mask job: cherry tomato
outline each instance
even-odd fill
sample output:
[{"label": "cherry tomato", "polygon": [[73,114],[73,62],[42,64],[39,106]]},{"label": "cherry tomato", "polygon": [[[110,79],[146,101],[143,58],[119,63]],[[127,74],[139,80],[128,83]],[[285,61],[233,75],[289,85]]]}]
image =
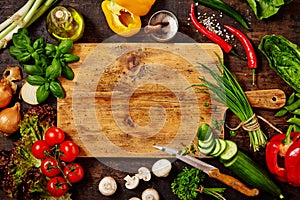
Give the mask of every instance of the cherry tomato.
[{"label": "cherry tomato", "polygon": [[62,143],[65,139],[65,134],[62,129],[61,129],[57,127],[53,126],[54,127],[51,127],[46,131],[45,136],[45,140],[50,146],[54,146],[54,145]]},{"label": "cherry tomato", "polygon": [[79,149],[77,145],[77,144],[72,141],[67,140],[62,143],[61,143],[59,148],[62,154],[61,153],[60,159],[63,161],[67,162],[71,162],[75,160],[79,153]]},{"label": "cherry tomato", "polygon": [[52,195],[54,197],[59,197],[63,195],[68,191],[69,187],[66,181],[63,177],[59,176],[57,176],[55,177],[50,179],[47,184],[47,189],[51,196]]},{"label": "cherry tomato", "polygon": [[68,180],[72,183],[78,182],[82,179],[84,175],[84,171],[81,165],[77,163],[71,163],[69,164],[64,168],[63,172],[67,177]]},{"label": "cherry tomato", "polygon": [[48,177],[52,177],[57,176],[60,172],[60,170],[59,170],[57,161],[53,158],[47,158],[43,160],[41,164],[41,170],[44,175]]},{"label": "cherry tomato", "polygon": [[44,141],[46,140],[39,140],[35,142],[32,146],[32,153],[34,156],[35,157],[39,159],[45,159],[47,157],[45,153],[45,151],[50,152],[51,152],[51,147]]}]

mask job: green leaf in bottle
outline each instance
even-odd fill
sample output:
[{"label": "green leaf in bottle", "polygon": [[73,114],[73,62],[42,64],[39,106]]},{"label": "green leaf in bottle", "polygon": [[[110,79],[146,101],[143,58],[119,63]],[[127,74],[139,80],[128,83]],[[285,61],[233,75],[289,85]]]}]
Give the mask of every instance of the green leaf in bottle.
[{"label": "green leaf in bottle", "polygon": [[61,85],[58,81],[51,81],[50,84],[50,90],[53,95],[57,98],[64,98],[65,96],[64,90],[63,89]]}]

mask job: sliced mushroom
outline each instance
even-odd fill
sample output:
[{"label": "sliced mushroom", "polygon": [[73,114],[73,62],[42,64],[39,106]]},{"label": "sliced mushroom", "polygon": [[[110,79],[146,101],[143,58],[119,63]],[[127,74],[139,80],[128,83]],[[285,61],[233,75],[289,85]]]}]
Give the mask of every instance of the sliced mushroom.
[{"label": "sliced mushroom", "polygon": [[100,182],[99,185],[99,189],[100,193],[104,195],[105,196],[110,196],[114,194],[116,192],[117,188],[117,184],[114,178],[109,176],[106,176],[108,177],[104,177]]},{"label": "sliced mushroom", "polygon": [[128,200],[140,200],[140,198],[136,197],[132,197]]},{"label": "sliced mushroom", "polygon": [[12,90],[13,90],[15,94],[17,89],[17,84],[14,82],[19,81],[22,79],[21,74],[21,72],[19,66],[8,66],[3,73],[3,78],[4,78],[8,81],[10,82]]},{"label": "sliced mushroom", "polygon": [[142,200],[159,200],[160,198],[158,192],[153,188],[149,188],[145,190],[144,190],[142,194]]},{"label": "sliced mushroom", "polygon": [[139,178],[135,176],[132,176],[132,177],[129,175],[128,175],[123,179],[126,181],[125,186],[127,189],[134,189],[138,186],[139,182]]},{"label": "sliced mushroom", "polygon": [[172,168],[172,165],[170,161],[166,159],[161,159],[157,161],[153,164],[152,169],[153,174],[158,177],[167,177],[169,174]]},{"label": "sliced mushroom", "polygon": [[145,181],[150,181],[151,177],[151,173],[149,169],[145,167],[142,167],[138,169],[138,174],[135,175],[140,179],[143,179]]}]

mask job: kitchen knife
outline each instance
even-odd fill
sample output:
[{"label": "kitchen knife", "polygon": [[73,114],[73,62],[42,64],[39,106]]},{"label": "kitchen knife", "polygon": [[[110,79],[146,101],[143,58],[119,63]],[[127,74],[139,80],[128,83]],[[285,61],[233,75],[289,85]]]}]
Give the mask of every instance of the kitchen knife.
[{"label": "kitchen knife", "polygon": [[188,155],[182,155],[180,150],[175,149],[170,147],[160,146],[154,145],[153,147],[169,154],[176,157],[178,159],[194,167],[199,169],[205,173],[208,174],[209,177],[214,178],[229,186],[247,196],[256,196],[259,194],[259,190],[255,188],[251,189],[247,187],[247,186],[237,179],[229,175],[224,174],[219,171],[219,169],[196,158]]}]

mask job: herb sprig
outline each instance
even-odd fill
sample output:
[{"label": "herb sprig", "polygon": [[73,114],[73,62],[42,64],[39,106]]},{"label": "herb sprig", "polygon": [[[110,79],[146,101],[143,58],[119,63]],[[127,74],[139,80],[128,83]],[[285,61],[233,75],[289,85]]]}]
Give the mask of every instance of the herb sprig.
[{"label": "herb sprig", "polygon": [[192,168],[190,169],[186,167],[185,167],[182,172],[180,172],[171,184],[171,187],[172,191],[179,199],[184,200],[191,200],[196,199],[199,194],[201,193],[209,195],[214,197],[217,199],[221,200],[225,200],[225,198],[220,194],[224,192],[226,188],[209,188],[205,187],[200,183],[204,182],[205,176],[205,174],[200,170],[196,168]]},{"label": "herb sprig", "polygon": [[51,44],[45,42],[44,38],[39,38],[34,41],[29,37],[27,29],[23,28],[13,35],[13,45],[9,47],[9,52],[11,56],[18,60],[19,62],[24,68],[25,73],[28,75],[26,79],[27,82],[32,85],[38,85],[39,87],[36,94],[37,99],[39,103],[45,102],[51,93],[57,98],[64,98],[65,94],[63,89],[58,78],[62,76],[69,80],[73,80],[74,76],[74,73],[71,67],[68,66],[68,63],[75,62],[79,60],[78,56],[70,53],[73,47],[73,41],[70,39],[63,40],[57,45]]}]

